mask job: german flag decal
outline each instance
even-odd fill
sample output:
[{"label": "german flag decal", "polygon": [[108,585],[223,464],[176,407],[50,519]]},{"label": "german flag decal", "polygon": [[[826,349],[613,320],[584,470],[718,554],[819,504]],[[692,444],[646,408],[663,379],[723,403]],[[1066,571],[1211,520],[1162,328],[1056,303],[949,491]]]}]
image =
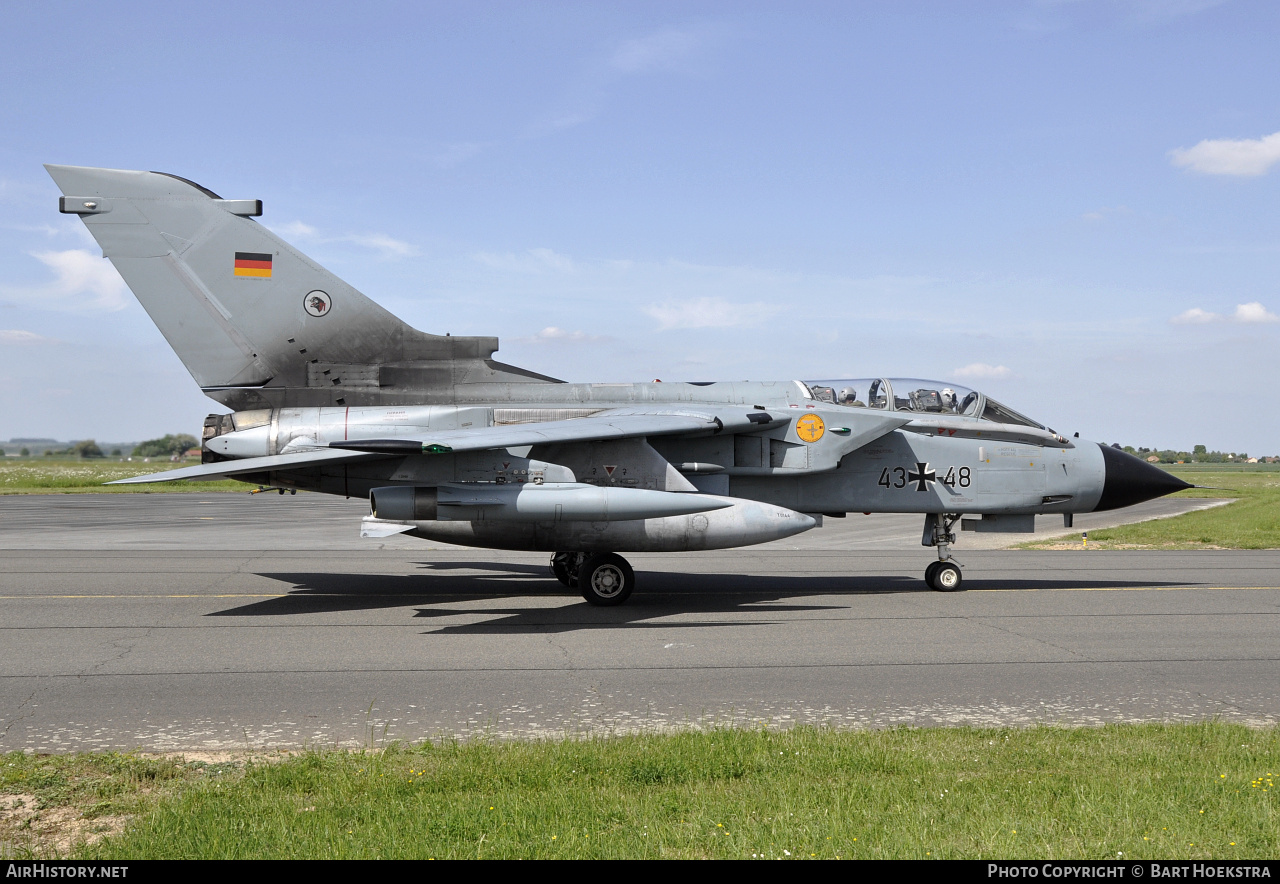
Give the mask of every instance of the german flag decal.
[{"label": "german flag decal", "polygon": [[267,253],[255,253],[235,252],[234,275],[240,277],[247,277],[270,278],[272,274],[272,255]]}]

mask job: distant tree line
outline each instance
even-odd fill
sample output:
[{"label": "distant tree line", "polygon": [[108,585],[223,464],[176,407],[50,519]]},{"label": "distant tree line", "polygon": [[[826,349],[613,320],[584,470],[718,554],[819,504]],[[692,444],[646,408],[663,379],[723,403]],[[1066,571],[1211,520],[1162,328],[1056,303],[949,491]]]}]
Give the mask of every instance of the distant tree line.
[{"label": "distant tree line", "polygon": [[[198,441],[194,436],[187,434],[168,434],[163,437],[142,442],[133,448],[130,456],[139,457],[176,457],[199,445]],[[59,449],[49,448],[43,450],[42,455],[46,457],[74,457],[82,459],[100,459],[108,456],[93,438],[76,442],[68,447]],[[32,455],[31,448],[24,446],[19,451],[19,456],[28,457]],[[111,450],[109,456],[116,457],[124,456],[121,448],[117,447]],[[0,447],[0,458],[7,453]]]},{"label": "distant tree line", "polygon": [[[79,441],[64,449],[45,449],[42,454],[47,457],[68,456],[84,459],[104,458],[106,455],[93,439]],[[31,455],[30,448],[24,447],[18,452],[24,457]],[[113,454],[120,455],[120,449],[114,449]]]},{"label": "distant tree line", "polygon": [[142,442],[133,449],[132,456],[151,457],[169,457],[178,456],[192,448],[198,447],[198,442],[195,437],[188,434],[168,434],[163,437]]},{"label": "distant tree line", "polygon": [[1145,460],[1162,463],[1234,463],[1247,462],[1249,455],[1245,452],[1231,452],[1209,451],[1205,445],[1195,445],[1191,452],[1141,447],[1121,446],[1117,442],[1113,447],[1121,448],[1126,452]]}]

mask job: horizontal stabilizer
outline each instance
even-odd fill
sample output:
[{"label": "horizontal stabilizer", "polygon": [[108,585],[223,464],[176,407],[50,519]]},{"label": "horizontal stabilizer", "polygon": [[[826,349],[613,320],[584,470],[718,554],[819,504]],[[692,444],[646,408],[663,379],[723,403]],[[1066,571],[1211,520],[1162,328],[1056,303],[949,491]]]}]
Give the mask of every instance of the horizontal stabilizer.
[{"label": "horizontal stabilizer", "polygon": [[388,521],[371,516],[367,516],[362,520],[360,534],[361,538],[369,538],[376,539],[390,537],[411,530],[414,526],[408,523]]}]

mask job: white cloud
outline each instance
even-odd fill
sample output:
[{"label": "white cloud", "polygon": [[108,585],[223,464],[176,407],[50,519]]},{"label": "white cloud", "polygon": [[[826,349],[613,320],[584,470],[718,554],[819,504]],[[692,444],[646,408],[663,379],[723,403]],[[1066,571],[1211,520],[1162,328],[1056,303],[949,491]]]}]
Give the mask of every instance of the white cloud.
[{"label": "white cloud", "polygon": [[660,329],[725,328],[756,326],[777,313],[782,308],[766,303],[735,303],[719,298],[704,297],[696,300],[670,302],[646,307],[645,312],[658,320]]},{"label": "white cloud", "polygon": [[[563,95],[535,116],[519,135],[525,139],[548,137],[582,125],[596,118],[608,103],[611,89],[623,78],[657,72],[666,72],[686,75],[695,74],[700,63],[705,63],[707,51],[723,40],[724,29],[714,25],[702,25],[693,30],[670,29],[624,41],[603,52],[578,79],[568,85]],[[465,159],[473,145],[463,144],[459,149]],[[477,149],[488,147],[491,143],[480,144]]]},{"label": "white cloud", "polygon": [[557,344],[590,343],[611,340],[608,336],[591,335],[581,331],[570,331],[553,326],[548,326],[532,336],[517,338],[515,340],[526,343],[543,344]]},{"label": "white cloud", "polygon": [[1222,317],[1218,314],[1206,311],[1200,308],[1192,308],[1174,317],[1169,321],[1175,324],[1204,324],[1220,320]]},{"label": "white cloud", "polygon": [[1258,301],[1245,304],[1238,305],[1232,317],[1234,321],[1242,323],[1268,323],[1280,321],[1280,316],[1270,312]]},{"label": "white cloud", "polygon": [[454,167],[470,159],[492,145],[495,142],[456,142],[444,146],[441,150],[427,156],[427,160],[438,168],[445,169]]},{"label": "white cloud", "polygon": [[1190,148],[1181,148],[1170,151],[1171,161],[1175,166],[1206,174],[1246,176],[1257,176],[1266,173],[1270,167],[1280,161],[1280,131],[1261,138],[1233,140],[1227,139],[1204,140]]},{"label": "white cloud", "polygon": [[294,221],[280,225],[273,225],[269,226],[270,230],[283,238],[304,239],[314,238],[317,234],[317,229],[300,221]]},{"label": "white cloud", "polygon": [[7,229],[25,232],[42,234],[48,237],[54,237],[65,232],[65,228],[61,229],[55,227],[47,223],[40,224],[6,224],[2,226]]},{"label": "white cloud", "polygon": [[410,257],[418,254],[418,248],[411,244],[380,233],[356,233],[334,236],[323,235],[317,228],[300,221],[295,221],[269,227],[279,237],[292,241],[305,241],[318,245],[345,243],[368,249],[379,253],[379,257],[386,259]]},{"label": "white cloud", "polygon": [[653,70],[671,70],[692,53],[698,42],[696,36],[688,32],[671,30],[627,41],[620,45],[611,58],[610,65],[616,70],[628,73],[636,73]]},{"label": "white cloud", "polygon": [[571,259],[548,248],[537,248],[529,250],[530,255],[548,267],[565,272],[572,272],[575,268]]},{"label": "white cloud", "polygon": [[54,272],[55,279],[45,285],[20,289],[9,289],[7,293],[32,302],[38,307],[75,311],[118,311],[129,305],[128,289],[123,280],[109,262],[85,250],[72,250],[35,252],[31,254]]},{"label": "white cloud", "polygon": [[1252,302],[1238,305],[1230,317],[1196,308],[1190,309],[1174,317],[1169,321],[1175,324],[1196,325],[1212,323],[1227,320],[1238,323],[1253,324],[1280,322],[1280,317],[1269,311],[1261,302]]},{"label": "white cloud", "polygon": [[1033,0],[1018,10],[1014,26],[1020,30],[1034,34],[1053,33],[1068,29],[1096,31],[1102,28],[1143,29],[1162,26],[1179,18],[1196,14],[1223,4],[1227,0],[1100,0]]},{"label": "white cloud", "polygon": [[401,258],[415,256],[419,250],[411,244],[393,238],[387,235],[378,233],[370,234],[352,234],[335,238],[337,242],[347,242],[379,252],[382,258]]},{"label": "white cloud", "polygon": [[1085,213],[1082,216],[1085,220],[1097,222],[1118,215],[1128,215],[1133,213],[1125,206],[1121,205],[1114,207],[1103,207],[1096,211]]},{"label": "white cloud", "polygon": [[55,340],[26,330],[6,329],[0,329],[0,344],[13,345],[32,345],[56,343]]},{"label": "white cloud", "polygon": [[481,252],[472,254],[472,259],[491,268],[528,274],[544,273],[549,270],[564,273],[573,273],[577,268],[572,259],[549,248],[533,248],[521,253],[499,253]]},{"label": "white cloud", "polygon": [[599,98],[586,102],[591,106],[585,109],[549,115],[537,119],[528,126],[520,136],[524,138],[538,138],[543,137],[578,126],[594,118],[598,111]]},{"label": "white cloud", "polygon": [[961,368],[955,369],[952,373],[956,378],[978,380],[1005,379],[1013,376],[1012,370],[1003,365],[994,366],[986,363],[973,363]]}]

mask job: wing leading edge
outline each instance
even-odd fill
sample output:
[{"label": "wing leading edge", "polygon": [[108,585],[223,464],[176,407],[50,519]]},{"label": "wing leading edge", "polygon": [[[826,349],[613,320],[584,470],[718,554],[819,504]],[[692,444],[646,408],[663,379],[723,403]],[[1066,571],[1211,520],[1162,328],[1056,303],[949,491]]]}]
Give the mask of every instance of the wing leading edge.
[{"label": "wing leading edge", "polygon": [[304,468],[322,465],[376,459],[378,455],[369,453],[328,449],[317,449],[288,454],[204,464],[113,481],[105,484],[141,484],[185,480],[217,480],[247,473]]}]

